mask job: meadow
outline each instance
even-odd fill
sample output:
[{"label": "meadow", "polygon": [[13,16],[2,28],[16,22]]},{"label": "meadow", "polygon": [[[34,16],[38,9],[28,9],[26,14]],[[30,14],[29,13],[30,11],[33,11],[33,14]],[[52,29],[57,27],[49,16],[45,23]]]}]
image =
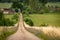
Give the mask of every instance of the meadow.
[{"label": "meadow", "polygon": [[3,16],[5,16],[5,18],[13,19],[12,18],[14,14],[7,14]]},{"label": "meadow", "polygon": [[12,4],[13,3],[0,3],[0,8],[10,8]]},{"label": "meadow", "polygon": [[16,13],[14,14],[4,14],[4,16],[5,18],[10,20],[14,22],[14,24],[16,24],[18,20],[18,15],[20,14]]},{"label": "meadow", "polygon": [[49,25],[52,26],[57,26],[55,27],[60,26],[60,14],[54,13],[49,13],[45,14],[28,14],[30,15],[26,17],[30,18],[33,22],[35,27],[36,26],[40,26],[44,24],[47,24],[49,27]]}]

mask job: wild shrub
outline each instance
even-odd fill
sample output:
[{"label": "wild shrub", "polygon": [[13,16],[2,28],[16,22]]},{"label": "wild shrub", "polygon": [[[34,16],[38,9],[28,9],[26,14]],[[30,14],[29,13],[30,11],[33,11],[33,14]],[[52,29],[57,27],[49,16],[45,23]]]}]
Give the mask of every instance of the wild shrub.
[{"label": "wild shrub", "polygon": [[0,11],[0,26],[13,26],[14,22],[11,20],[7,18],[5,18],[3,12]]},{"label": "wild shrub", "polygon": [[13,15],[15,16],[12,17],[12,20],[14,20],[18,21],[18,14],[17,13]]},{"label": "wild shrub", "polygon": [[48,24],[44,24],[44,23],[39,26],[48,26]]},{"label": "wild shrub", "polygon": [[33,26],[34,25],[31,19],[27,18],[24,19],[24,20],[28,25]]}]

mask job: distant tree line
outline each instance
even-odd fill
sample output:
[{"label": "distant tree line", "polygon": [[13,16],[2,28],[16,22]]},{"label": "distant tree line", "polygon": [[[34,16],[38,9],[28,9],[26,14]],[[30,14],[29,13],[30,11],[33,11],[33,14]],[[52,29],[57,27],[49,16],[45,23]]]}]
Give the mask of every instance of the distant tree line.
[{"label": "distant tree line", "polygon": [[60,2],[60,0],[47,0],[50,2]]},{"label": "distant tree line", "polygon": [[[11,2],[18,1],[23,2],[24,0],[0,0],[0,2]],[[60,0],[48,0],[48,2],[60,2]],[[44,0],[39,0],[42,1],[46,1]],[[28,1],[30,0],[25,0],[27,1]],[[37,1],[38,0],[36,0],[36,1]]]},{"label": "distant tree line", "polygon": [[0,2],[14,2],[18,1],[23,2],[23,0],[0,0]]}]

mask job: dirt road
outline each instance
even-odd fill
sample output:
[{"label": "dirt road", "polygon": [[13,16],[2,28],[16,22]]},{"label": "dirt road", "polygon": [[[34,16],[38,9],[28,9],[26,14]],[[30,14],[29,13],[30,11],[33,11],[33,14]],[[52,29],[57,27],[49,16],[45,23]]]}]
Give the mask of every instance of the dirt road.
[{"label": "dirt road", "polygon": [[25,29],[23,25],[23,21],[22,14],[20,14],[19,21],[19,25],[18,29],[16,33],[6,38],[8,39],[5,40],[42,40],[40,39],[31,33],[26,30]]}]

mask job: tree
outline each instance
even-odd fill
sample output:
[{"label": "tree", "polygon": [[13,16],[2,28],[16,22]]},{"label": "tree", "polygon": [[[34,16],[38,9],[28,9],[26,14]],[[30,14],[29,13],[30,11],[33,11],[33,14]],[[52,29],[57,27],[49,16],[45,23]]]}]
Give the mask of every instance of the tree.
[{"label": "tree", "polygon": [[40,11],[40,5],[39,0],[30,0],[29,2],[29,6],[30,4],[32,11],[33,9],[35,13],[36,12]]},{"label": "tree", "polygon": [[0,11],[0,20],[4,19],[3,18],[3,13],[4,12]]},{"label": "tree", "polygon": [[23,7],[22,3],[18,2],[13,2],[12,8],[16,8],[15,9],[17,8],[21,10],[22,12]]},{"label": "tree", "polygon": [[4,16],[3,11],[0,11],[0,26],[4,25],[4,21],[2,20],[4,20]]},{"label": "tree", "polygon": [[19,11],[18,8],[15,8],[15,12],[18,12]]},{"label": "tree", "polygon": [[40,0],[38,1],[43,4],[44,7],[45,5],[48,1],[49,0]]},{"label": "tree", "polygon": [[29,0],[25,0],[23,1],[25,5],[29,5]]},{"label": "tree", "polygon": [[0,13],[0,26],[10,26],[14,24],[13,21],[9,20],[11,19],[6,19],[4,16],[3,12],[1,10]]},{"label": "tree", "polygon": [[28,18],[25,18],[24,20],[28,25],[33,26],[34,26],[34,24],[32,20]]},{"label": "tree", "polygon": [[18,21],[18,16],[19,18],[18,14],[13,14],[15,15],[11,18],[14,20]]}]

